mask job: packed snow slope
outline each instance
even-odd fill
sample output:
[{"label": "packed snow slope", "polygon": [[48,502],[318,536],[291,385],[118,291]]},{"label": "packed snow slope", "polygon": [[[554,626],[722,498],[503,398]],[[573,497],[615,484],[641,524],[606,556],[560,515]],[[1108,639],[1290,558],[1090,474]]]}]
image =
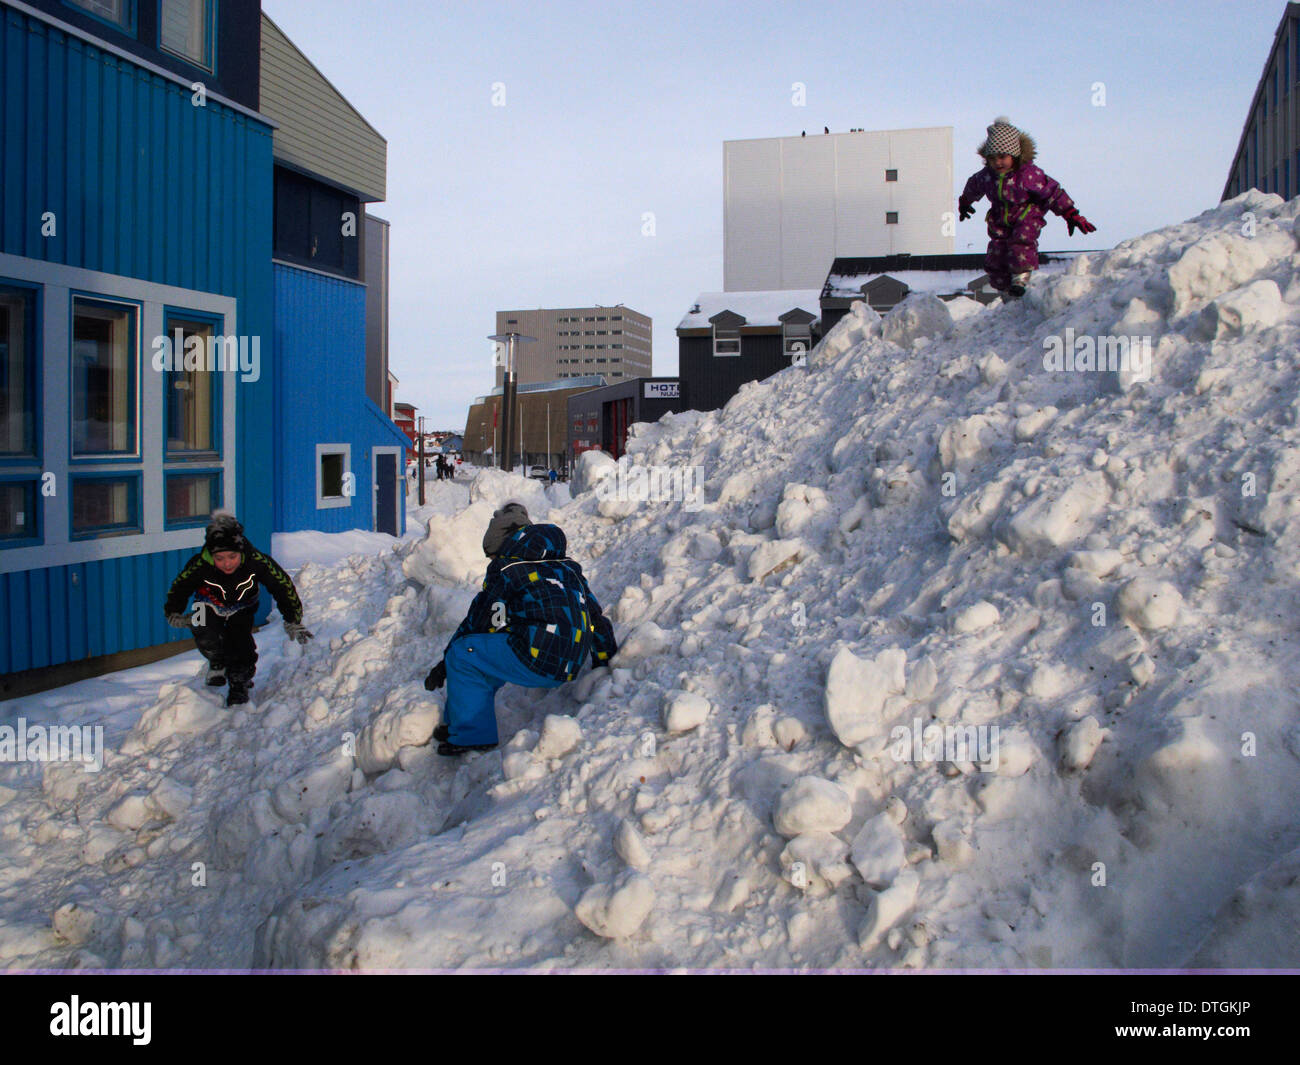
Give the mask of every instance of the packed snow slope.
[{"label": "packed snow slope", "polygon": [[[1024,301],[988,308],[916,295],[881,320],[859,304],[801,365],[743,389],[722,412],[675,415],[635,430],[628,470],[588,457],[570,503],[507,475],[484,472],[470,489],[439,485],[426,539],[384,555],[297,574],[316,642],[281,653],[258,679],[254,705],[231,715],[194,680],[162,690],[96,775],[54,765],[20,778],[1,804],[0,951],[10,966],[523,967],[1259,967],[1300,965],[1300,712],[1297,601],[1300,596],[1300,203],[1251,192],[1188,221],[1075,260],[1064,275],[1035,278]],[[550,693],[507,687],[497,698],[503,750],[448,762],[427,743],[443,701],[419,683],[460,619],[485,567],[478,542],[494,504],[520,495],[535,519],[559,522],[623,641],[615,665]],[[1064,342],[1150,337],[1150,371],[1048,370]],[[638,500],[635,470],[700,468],[703,499]],[[991,740],[979,754],[923,744],[937,727]]]}]

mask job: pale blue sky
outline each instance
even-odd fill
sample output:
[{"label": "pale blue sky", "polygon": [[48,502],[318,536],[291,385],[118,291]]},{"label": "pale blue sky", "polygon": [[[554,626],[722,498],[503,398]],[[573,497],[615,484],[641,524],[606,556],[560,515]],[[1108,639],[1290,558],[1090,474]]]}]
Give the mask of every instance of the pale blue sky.
[{"label": "pale blue sky", "polygon": [[[388,141],[388,200],[371,210],[392,222],[390,365],[401,381],[397,398],[417,405],[433,427],[463,429],[468,403],[493,385],[489,342],[498,309],[625,303],[654,319],[654,371],[676,373],[676,324],[698,293],[722,288],[722,141],[863,128],[954,126],[954,196],[979,163],[973,152],[989,121],[1003,113],[1036,137],[1042,167],[1061,182],[1099,231],[1076,246],[1102,247],[1198,213],[1218,203],[1250,100],[1285,6],[1282,0],[999,2],[677,3],[640,6],[579,2],[456,4],[395,0],[264,0],[263,8]],[[982,250],[986,239],[979,219],[958,226],[956,250]],[[1046,249],[1069,246],[1063,223],[1052,218],[1040,243]],[[807,85],[806,107],[792,106],[793,82]],[[1106,107],[1092,106],[1092,84],[1105,83]],[[642,236],[642,213],[655,213],[656,236]],[[491,104],[496,82],[505,83],[505,107]]]}]

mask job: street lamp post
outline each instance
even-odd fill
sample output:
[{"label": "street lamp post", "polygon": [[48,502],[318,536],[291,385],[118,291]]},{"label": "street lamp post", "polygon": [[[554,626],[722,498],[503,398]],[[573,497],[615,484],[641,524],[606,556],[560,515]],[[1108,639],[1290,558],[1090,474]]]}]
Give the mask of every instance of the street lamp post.
[{"label": "street lamp post", "polygon": [[[489,339],[507,345],[507,363],[503,376],[501,449],[502,453],[499,457],[500,468],[508,472],[514,468],[511,459],[511,422],[516,393],[515,364],[515,350],[517,342],[536,342],[536,338],[516,333],[490,335]],[[522,455],[522,418],[520,420],[521,453]]]}]

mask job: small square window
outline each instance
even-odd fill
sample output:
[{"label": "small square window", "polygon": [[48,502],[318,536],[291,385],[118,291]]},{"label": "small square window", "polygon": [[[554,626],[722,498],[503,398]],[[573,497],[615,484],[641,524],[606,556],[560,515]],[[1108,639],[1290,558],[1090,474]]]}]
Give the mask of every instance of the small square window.
[{"label": "small square window", "polygon": [[350,444],[318,444],[316,449],[317,459],[317,509],[350,506],[355,493],[354,480],[350,468]]},{"label": "small square window", "polygon": [[885,180],[888,182],[896,182],[898,179],[898,173],[897,169],[886,169],[885,174]]},{"label": "small square window", "polygon": [[886,213],[886,224],[898,224],[898,212],[890,211]]},{"label": "small square window", "polygon": [[214,69],[212,49],[213,41],[213,6],[211,0],[162,0],[160,12],[159,44],[161,49],[179,56],[198,66],[210,71]]},{"label": "small square window", "polygon": [[139,476],[107,476],[89,475],[82,477],[74,477],[72,485],[72,539],[80,539],[136,533],[141,531],[139,511]]},{"label": "small square window", "polygon": [[36,503],[37,497],[37,481],[31,480],[0,483],[0,544],[32,540],[38,537]]},{"label": "small square window", "polygon": [[166,478],[165,500],[166,512],[165,516],[168,527],[180,525],[205,523],[209,515],[220,504],[220,474],[215,472],[168,474]]}]

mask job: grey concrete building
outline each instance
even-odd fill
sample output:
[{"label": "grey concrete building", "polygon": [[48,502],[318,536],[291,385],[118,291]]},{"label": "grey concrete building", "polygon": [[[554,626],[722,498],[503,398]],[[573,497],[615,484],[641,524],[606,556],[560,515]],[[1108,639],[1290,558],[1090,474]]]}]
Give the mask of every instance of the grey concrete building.
[{"label": "grey concrete building", "polygon": [[1223,199],[1229,199],[1251,188],[1278,194],[1287,200],[1300,194],[1300,2],[1286,5],[1254,95],[1223,193]]},{"label": "grey concrete building", "polygon": [[[518,345],[516,349],[516,370],[519,385],[572,379],[599,373],[611,381],[650,376],[652,357],[652,323],[649,317],[620,304],[608,307],[567,308],[499,311],[496,316],[496,335],[514,332],[537,338],[537,342]],[[503,382],[504,367],[498,365],[494,381],[499,387]]]}]

